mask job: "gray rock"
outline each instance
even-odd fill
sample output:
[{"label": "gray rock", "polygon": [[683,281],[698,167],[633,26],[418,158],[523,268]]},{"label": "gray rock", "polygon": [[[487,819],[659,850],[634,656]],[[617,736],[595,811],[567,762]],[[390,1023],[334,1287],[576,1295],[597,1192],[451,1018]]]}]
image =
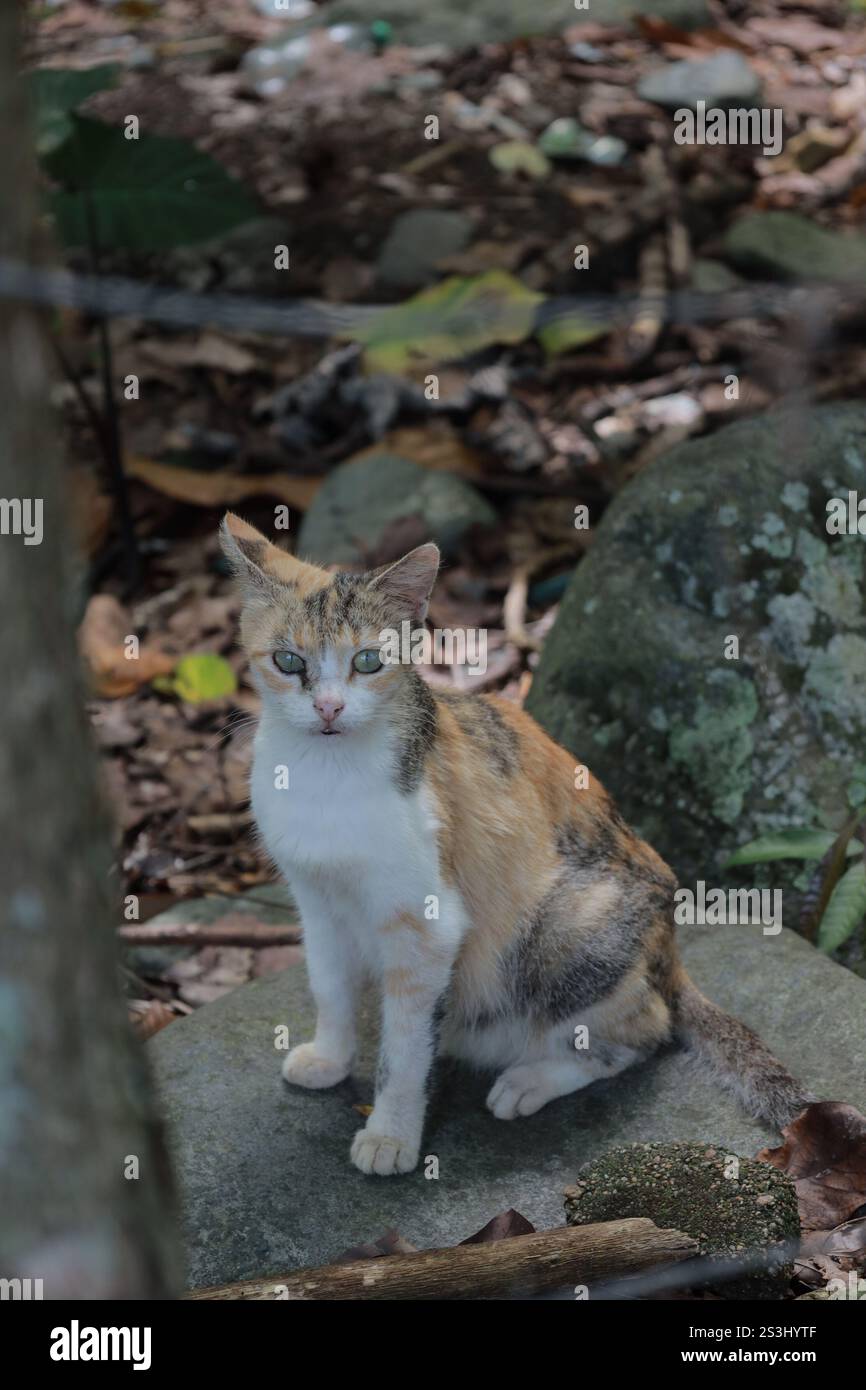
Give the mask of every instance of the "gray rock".
[{"label": "gray rock", "polygon": [[710,23],[706,0],[592,0],[585,11],[576,10],[573,0],[473,0],[471,6],[463,0],[438,0],[436,5],[420,5],[417,0],[336,0],[320,9],[316,23],[352,22],[362,24],[384,19],[392,24],[396,41],[416,45],[443,43],[453,48],[505,41],[528,35],[559,32],[582,21],[616,25],[627,23],[639,14],[650,14],[683,28],[693,29]]},{"label": "gray rock", "polygon": [[722,293],[742,286],[744,282],[741,278],[722,262],[708,258],[694,258],[691,268],[690,285],[693,290],[702,293]]},{"label": "gray rock", "polygon": [[734,222],[726,234],[723,245],[725,256],[743,270],[778,278],[802,280],[825,280],[863,284],[866,279],[866,236],[828,230],[795,213],[779,211],[753,213]]},{"label": "gray rock", "polygon": [[[608,785],[624,814],[664,856],[687,884],[699,879],[718,887],[756,882],[782,887],[786,926],[796,923],[801,866],[795,861],[722,874],[722,865],[735,848],[767,832],[801,826],[837,827],[849,815],[848,796],[866,756],[866,543],[861,535],[827,535],[827,499],[866,492],[866,407],[848,403],[735,423],[706,438],[683,444],[639,475],[612,503],[563,600],[530,691],[528,711]],[[739,660],[724,658],[727,636],[739,637]]]},{"label": "gray rock", "polygon": [[[649,1217],[660,1229],[679,1229],[695,1238],[701,1256],[728,1258],[800,1237],[797,1194],[792,1179],[768,1163],[700,1143],[619,1145],[581,1170],[577,1183],[568,1193],[566,1204],[567,1224],[580,1225],[632,1217]],[[716,1292],[731,1298],[781,1298],[793,1271],[790,1260],[776,1258],[767,1268],[721,1283]],[[735,1177],[731,1160],[737,1158]]]},{"label": "gray rock", "polygon": [[[247,984],[162,1031],[146,1044],[163,1110],[180,1190],[190,1281],[197,1287],[323,1262],[394,1227],[419,1246],[449,1245],[473,1233],[498,1212],[514,1206],[540,1229],[562,1224],[564,1190],[573,1184],[581,1167],[620,1143],[684,1141],[713,1142],[731,1153],[751,1154],[775,1136],[749,1119],[678,1052],[671,1051],[628,1073],[552,1103],[530,1119],[497,1122],[482,1105],[491,1079],[445,1063],[435,1082],[419,1168],[405,1177],[381,1179],[361,1175],[347,1160],[351,1137],[364,1121],[353,1106],[372,1102],[375,1047],[372,1003],[366,1004],[356,1075],[331,1091],[303,1091],[282,1082],[274,1029],[287,1024],[292,1044],[312,1037],[313,1011],[302,971]],[[866,1075],[862,1065],[866,1012],[866,985],[791,933],[769,938],[749,928],[691,930],[685,940],[685,958],[700,987],[752,1024],[819,1095],[845,1100],[866,1110]],[[424,1155],[439,1159],[439,1179],[425,1178]]]},{"label": "gray rock", "polygon": [[668,109],[695,108],[699,100],[705,100],[708,107],[728,108],[734,106],[754,104],[760,97],[761,85],[757,75],[741,55],[730,49],[721,49],[710,58],[693,61],[687,60],[676,62],[650,72],[639,82],[637,90],[639,97]]},{"label": "gray rock", "polygon": [[369,455],[340,465],[329,474],[304,517],[298,539],[298,553],[314,562],[362,565],[373,554],[384,564],[392,552],[395,559],[416,544],[435,539],[446,555],[452,554],[472,525],[492,526],[496,515],[486,501],[463,479],[445,472],[430,470],[402,457],[382,453]]},{"label": "gray rock", "polygon": [[472,235],[473,223],[464,213],[432,209],[414,209],[400,215],[393,224],[381,251],[377,267],[378,277],[382,284],[401,289],[417,289],[425,286],[436,277],[438,262],[464,249]]}]

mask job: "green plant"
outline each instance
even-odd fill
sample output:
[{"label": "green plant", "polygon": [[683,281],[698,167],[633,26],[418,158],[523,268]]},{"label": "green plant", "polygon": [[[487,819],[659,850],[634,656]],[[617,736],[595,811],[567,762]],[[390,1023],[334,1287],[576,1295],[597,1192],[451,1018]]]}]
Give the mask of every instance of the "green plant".
[{"label": "green plant", "polygon": [[[116,82],[120,70],[114,65],[82,70],[40,69],[29,75],[35,117],[37,154],[51,185],[47,201],[61,239],[68,245],[87,249],[92,272],[98,273],[103,252],[118,250],[150,254],[218,235],[258,215],[257,202],[216,161],[190,143],[139,131],[135,117],[128,117],[122,129],[75,113],[86,98]],[[98,317],[99,351],[104,403],[102,415],[87,403],[85,407],[104,457],[117,503],[128,589],[135,589],[138,577],[138,555],[125,474],[110,341],[104,317]],[[57,354],[80,399],[88,400],[56,339]]]},{"label": "green plant", "polygon": [[832,952],[851,937],[866,915],[866,807],[861,804],[838,833],[818,828],[803,828],[780,832],[757,839],[741,847],[726,862],[725,868],[789,859],[815,864],[804,896],[800,917],[800,931],[823,951]]},{"label": "green plant", "polygon": [[258,215],[259,208],[251,195],[212,158],[188,142],[146,133],[130,140],[123,129],[71,113],[69,137],[43,157],[43,166],[56,185],[48,202],[62,238],[68,245],[97,245],[101,250],[118,248],[134,252],[153,253],[218,235]]}]

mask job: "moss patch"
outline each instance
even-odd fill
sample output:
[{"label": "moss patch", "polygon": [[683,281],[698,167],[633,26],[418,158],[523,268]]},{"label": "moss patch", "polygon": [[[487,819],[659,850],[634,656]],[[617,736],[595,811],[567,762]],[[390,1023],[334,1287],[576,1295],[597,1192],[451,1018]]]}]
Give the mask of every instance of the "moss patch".
[{"label": "moss patch", "polygon": [[[576,1184],[566,1192],[566,1221],[574,1226],[630,1217],[650,1217],[659,1228],[675,1228],[694,1237],[703,1256],[730,1257],[800,1235],[796,1195],[790,1178],[767,1163],[734,1155],[712,1145],[684,1143],[678,1144],[640,1144],[614,1148],[582,1171]],[[772,1268],[750,1274],[719,1286],[717,1292],[732,1298],[781,1298],[792,1271],[788,1262],[777,1261]]]}]

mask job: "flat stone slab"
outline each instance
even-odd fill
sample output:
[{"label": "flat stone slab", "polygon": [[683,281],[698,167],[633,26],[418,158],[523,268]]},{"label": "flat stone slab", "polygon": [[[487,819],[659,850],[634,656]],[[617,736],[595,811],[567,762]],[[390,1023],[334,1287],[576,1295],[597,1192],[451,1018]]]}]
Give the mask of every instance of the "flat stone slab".
[{"label": "flat stone slab", "polygon": [[[393,1226],[419,1247],[451,1245],[473,1233],[500,1211],[514,1206],[540,1229],[563,1224],[563,1193],[582,1165],[619,1143],[698,1139],[749,1157],[774,1135],[748,1118],[674,1049],[623,1076],[553,1102],[535,1116],[509,1122],[496,1121],[482,1105],[491,1080],[449,1062],[439,1065],[421,1154],[438,1158],[439,1179],[425,1178],[423,1161],[413,1174],[388,1178],[364,1177],[348,1163],[349,1142],[364,1120],[353,1106],[371,1103],[375,1053],[375,1005],[366,1006],[357,1074],[331,1091],[303,1091],[283,1083],[274,1031],[286,1024],[293,1045],[312,1036],[313,1008],[302,967],[238,989],[156,1035],[146,1044],[165,1115],[181,1196],[190,1285],[198,1287],[330,1261],[351,1246],[374,1239]],[[699,987],[758,1030],[783,1060],[823,1098],[847,1101],[866,1111],[866,984],[787,930],[772,938],[751,927],[693,928],[683,938],[684,957]]]}]

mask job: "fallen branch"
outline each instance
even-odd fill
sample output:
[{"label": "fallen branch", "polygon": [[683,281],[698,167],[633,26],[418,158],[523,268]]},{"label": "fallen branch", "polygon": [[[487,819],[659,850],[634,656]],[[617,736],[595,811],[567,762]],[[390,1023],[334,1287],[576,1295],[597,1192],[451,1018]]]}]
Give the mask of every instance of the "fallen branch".
[{"label": "fallen branch", "polygon": [[237,920],[238,914],[231,921],[208,923],[181,923],[124,925],[117,929],[119,937],[129,943],[138,945],[153,944],[243,946],[258,947],[297,944],[302,940],[301,926],[297,924],[273,926],[255,921],[246,924]]},{"label": "fallen branch", "polygon": [[283,1276],[253,1279],[194,1291],[184,1296],[191,1300],[455,1300],[521,1296],[598,1281],[689,1258],[697,1252],[697,1244],[690,1236],[675,1230],[659,1229],[649,1218],[632,1218],[596,1224],[562,1228],[485,1243],[422,1251],[293,1271]]}]

